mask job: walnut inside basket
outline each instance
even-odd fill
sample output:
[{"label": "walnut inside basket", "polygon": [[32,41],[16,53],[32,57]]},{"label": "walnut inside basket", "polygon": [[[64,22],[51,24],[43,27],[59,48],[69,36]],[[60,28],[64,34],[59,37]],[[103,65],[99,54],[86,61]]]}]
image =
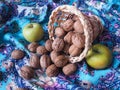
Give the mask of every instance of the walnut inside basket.
[{"label": "walnut inside basket", "polygon": [[[93,16],[87,16],[80,11],[74,6],[67,5],[64,5],[60,6],[53,10],[51,15],[49,19],[48,26],[49,37],[50,39],[55,40],[57,38],[58,38],[56,34],[55,36],[55,31],[56,27],[60,27],[67,33],[63,36],[59,38],[64,38],[66,34],[72,31],[73,32],[77,35],[75,37],[74,34],[70,37],[69,38],[68,40],[74,36],[73,40],[78,40],[76,41],[72,41],[72,43],[67,43],[71,45],[74,44],[74,47],[81,48],[79,49],[83,51],[77,56],[76,56],[67,55],[67,58],[68,56],[71,63],[81,62],[79,61],[83,60],[87,53],[90,48],[91,48],[93,40],[97,37],[93,34],[95,34],[99,35],[102,30],[102,24],[100,22],[99,18],[96,16],[94,16],[94,20],[92,20]],[[93,22],[96,22],[99,28],[97,30],[99,31],[94,31],[96,30],[95,26]],[[78,27],[77,30],[73,30],[76,29],[76,25],[82,26],[81,27],[80,32]],[[75,23],[76,22],[79,24],[75,25],[74,26]],[[78,45],[83,45],[82,47]],[[81,37],[78,37],[79,36]]]}]

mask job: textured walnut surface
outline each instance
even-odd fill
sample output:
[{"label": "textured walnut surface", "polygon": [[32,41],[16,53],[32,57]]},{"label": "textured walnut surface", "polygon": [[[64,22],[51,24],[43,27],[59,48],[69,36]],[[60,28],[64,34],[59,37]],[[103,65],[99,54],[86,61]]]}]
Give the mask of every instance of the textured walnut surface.
[{"label": "textured walnut surface", "polygon": [[61,37],[65,37],[63,36],[67,33],[60,27],[57,27],[55,30],[55,35],[60,38]]},{"label": "textured walnut surface", "polygon": [[79,48],[74,45],[71,45],[69,49],[69,53],[71,57],[72,55],[74,57],[75,56],[79,56],[82,51],[83,50]]},{"label": "textured walnut surface", "polygon": [[75,64],[66,64],[68,65],[64,66],[62,70],[65,75],[70,75],[74,73],[77,69],[77,65]]},{"label": "textured walnut surface", "polygon": [[68,43],[68,44],[72,44],[72,36],[75,34],[73,33],[75,32],[71,31],[67,33],[64,38],[64,41]]},{"label": "textured walnut surface", "polygon": [[39,56],[35,54],[33,54],[30,58],[30,62],[29,63],[31,67],[36,68],[40,68],[40,63]]},{"label": "textured walnut surface", "polygon": [[52,62],[54,62],[56,57],[59,55],[60,55],[60,53],[55,51],[52,51],[50,54],[50,55]]},{"label": "textured walnut surface", "polygon": [[47,53],[48,52],[45,47],[46,46],[38,46],[37,48],[37,52],[36,50],[37,54],[38,54],[42,55]]},{"label": "textured walnut surface", "polygon": [[53,50],[57,51],[58,52],[63,50],[64,46],[64,40],[59,38],[56,38],[53,42],[52,46]]},{"label": "textured walnut surface", "polygon": [[77,20],[74,24],[73,27],[76,33],[77,32],[83,34],[84,32],[83,27],[80,21],[81,20]]},{"label": "textured walnut surface", "polygon": [[69,31],[73,29],[73,23],[74,23],[72,19],[69,19],[67,20],[63,23],[61,24],[62,28],[66,31]]},{"label": "textured walnut surface", "polygon": [[25,53],[21,50],[13,50],[11,54],[11,57],[14,59],[22,59],[25,55]]},{"label": "textured walnut surface", "polygon": [[38,43],[34,42],[30,43],[28,46],[28,50],[32,52],[36,52],[36,50],[39,45]]},{"label": "textured walnut surface", "polygon": [[48,51],[52,51],[52,41],[48,39],[45,43],[45,47]]},{"label": "textured walnut surface", "polygon": [[72,42],[75,46],[79,48],[83,48],[85,44],[85,39],[84,35],[83,35],[79,33],[75,33],[72,37]]},{"label": "textured walnut surface", "polygon": [[68,62],[68,60],[64,55],[60,55],[56,57],[54,63],[57,67],[61,67],[65,66]]},{"label": "textured walnut surface", "polygon": [[49,66],[51,65],[51,61],[50,56],[46,55],[42,55],[40,59],[40,64],[43,69],[45,69]]},{"label": "textured walnut surface", "polygon": [[23,66],[20,70],[21,77],[23,77],[23,78],[28,80],[34,77],[34,75],[35,71],[29,66],[25,65],[27,66]]},{"label": "textured walnut surface", "polygon": [[49,66],[46,70],[46,72],[47,76],[52,77],[54,77],[58,75],[59,73],[59,69],[60,68],[56,67],[57,66],[53,64]]}]

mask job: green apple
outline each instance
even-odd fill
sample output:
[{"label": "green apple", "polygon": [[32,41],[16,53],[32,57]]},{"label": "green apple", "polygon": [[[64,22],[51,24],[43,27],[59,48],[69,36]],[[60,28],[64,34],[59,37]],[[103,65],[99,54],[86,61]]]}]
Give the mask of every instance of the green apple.
[{"label": "green apple", "polygon": [[23,29],[23,35],[26,40],[30,42],[33,42],[41,40],[44,34],[44,32],[40,24],[36,23],[30,23],[26,25]]},{"label": "green apple", "polygon": [[112,53],[110,49],[104,45],[100,44],[97,44],[93,46],[88,52],[86,57],[86,61],[88,65],[95,69],[102,69],[106,68],[111,64],[112,60]]}]

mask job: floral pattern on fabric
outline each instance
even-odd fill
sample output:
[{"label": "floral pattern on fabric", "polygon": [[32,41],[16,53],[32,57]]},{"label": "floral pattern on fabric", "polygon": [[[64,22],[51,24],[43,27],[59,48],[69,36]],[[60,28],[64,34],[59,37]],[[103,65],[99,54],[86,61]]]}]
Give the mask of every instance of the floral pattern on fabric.
[{"label": "floral pattern on fabric", "polygon": [[[90,88],[92,90],[119,90],[120,88],[120,4],[119,0],[4,0],[2,1],[4,2],[0,1],[0,69],[2,73],[0,73],[0,75],[4,76],[0,79],[0,90],[14,90],[18,87],[23,88],[28,88],[31,90],[85,90]],[[31,22],[35,22],[40,23],[43,27],[45,34],[44,33],[44,38],[39,43],[40,45],[44,45],[44,43],[48,38],[47,24],[49,19],[48,19],[50,14],[53,9],[62,4],[70,4],[70,5],[74,4],[83,12],[87,14],[94,14],[100,17],[101,20],[105,28],[103,33],[98,37],[94,43],[101,43],[109,47],[113,52],[113,61],[112,65],[108,68],[103,70],[95,70],[91,68],[86,64],[84,60],[82,62],[78,63],[78,69],[74,74],[70,76],[66,76],[62,73],[57,77],[51,78],[47,77],[45,73],[43,71],[39,70],[36,71],[36,76],[33,80],[29,81],[27,81],[23,79],[19,76],[19,71],[22,66],[28,64],[30,54],[26,48],[28,44],[28,43],[23,37],[22,32],[22,28],[27,24]],[[25,51],[26,52],[26,56],[22,59],[18,61],[14,60],[10,57],[10,53],[15,49],[20,49]]]}]

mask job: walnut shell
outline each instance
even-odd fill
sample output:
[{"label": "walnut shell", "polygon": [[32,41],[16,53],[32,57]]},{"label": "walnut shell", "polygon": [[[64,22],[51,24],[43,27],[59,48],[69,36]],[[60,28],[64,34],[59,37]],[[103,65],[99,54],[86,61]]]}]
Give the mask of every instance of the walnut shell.
[{"label": "walnut shell", "polygon": [[75,46],[79,48],[83,48],[85,44],[85,36],[79,33],[75,33],[72,37],[72,42]]},{"label": "walnut shell", "polygon": [[63,52],[68,55],[69,53],[70,44],[68,44],[66,43],[64,47]]},{"label": "walnut shell", "polygon": [[48,51],[52,51],[52,41],[48,39],[45,44],[45,47]]},{"label": "walnut shell", "polygon": [[62,51],[64,47],[64,40],[59,38],[57,38],[53,41],[52,48],[52,49],[56,51],[57,52]]},{"label": "walnut shell", "polygon": [[61,24],[62,28],[66,31],[68,32],[69,31],[73,29],[73,23],[74,23],[72,19],[69,19],[67,20]]},{"label": "walnut shell", "polygon": [[71,31],[67,33],[64,38],[64,41],[69,44],[72,44],[72,36],[75,34],[73,33],[75,32]]},{"label": "walnut shell", "polygon": [[40,59],[40,64],[43,69],[45,69],[49,66],[51,65],[51,60],[49,56],[47,55],[42,55]]},{"label": "walnut shell", "polygon": [[80,21],[81,20],[77,20],[74,24],[73,27],[75,32],[77,32],[83,34],[84,32],[83,27]]},{"label": "walnut shell", "polygon": [[37,48],[39,45],[37,42],[33,42],[28,45],[28,50],[35,53]]},{"label": "walnut shell", "polygon": [[18,59],[16,60],[21,59],[25,56],[25,53],[21,50],[13,50],[11,54],[11,57],[14,59]]},{"label": "walnut shell", "polygon": [[21,77],[28,80],[34,77],[35,72],[34,71],[31,67],[26,65],[27,66],[23,66],[20,70],[20,73]]},{"label": "walnut shell", "polygon": [[30,62],[29,63],[31,67],[36,68],[40,68],[40,64],[38,63],[40,63],[39,56],[38,56],[35,54],[33,54],[30,58]]},{"label": "walnut shell", "polygon": [[38,54],[42,55],[47,53],[48,52],[45,47],[46,46],[38,46],[37,48],[37,52],[36,50],[37,54]]},{"label": "walnut shell", "polygon": [[74,73],[77,69],[77,65],[75,64],[66,64],[68,65],[64,66],[62,70],[65,75],[70,75]]},{"label": "walnut shell", "polygon": [[64,36],[66,33],[61,27],[57,27],[55,30],[55,35],[60,38]]},{"label": "walnut shell", "polygon": [[80,54],[82,51],[82,49],[78,48],[74,45],[71,45],[69,49],[69,52],[70,56],[74,56],[72,57],[76,56],[80,55]]},{"label": "walnut shell", "polygon": [[47,76],[52,77],[54,77],[58,75],[59,73],[59,68],[55,66],[57,65],[53,64],[49,66],[46,70],[46,72]]},{"label": "walnut shell", "polygon": [[61,67],[65,66],[68,62],[68,60],[64,55],[60,55],[56,57],[54,63],[57,67]]},{"label": "walnut shell", "polygon": [[51,59],[54,64],[55,59],[59,54],[60,56],[60,53],[55,51],[52,51],[50,54]]}]

